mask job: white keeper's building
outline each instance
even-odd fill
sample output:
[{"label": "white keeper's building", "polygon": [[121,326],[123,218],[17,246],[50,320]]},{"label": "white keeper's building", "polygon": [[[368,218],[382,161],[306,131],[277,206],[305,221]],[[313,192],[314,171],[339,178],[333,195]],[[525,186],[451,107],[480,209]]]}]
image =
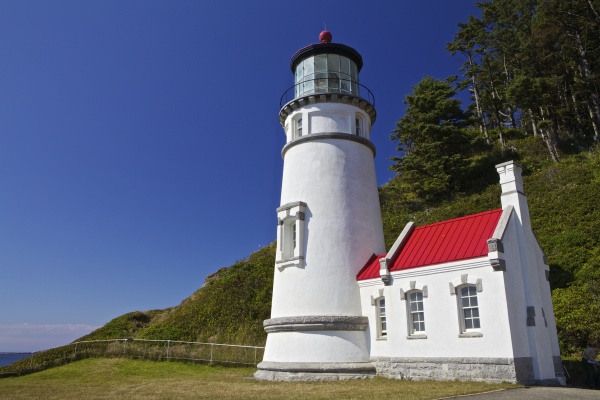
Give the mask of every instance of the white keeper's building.
[{"label": "white keeper's building", "polygon": [[284,166],[280,206],[278,210],[277,248],[271,318],[263,323],[268,334],[264,357],[255,375],[260,380],[309,380],[354,379],[377,375],[401,379],[505,381],[527,384],[556,384],[562,370],[550,291],[547,260],[532,231],[519,165],[512,161],[496,166],[502,187],[501,208],[421,227],[408,223],[390,250],[385,249],[374,164],[375,148],[369,138],[376,115],[372,93],[357,79],[363,63],[359,52],[347,46],[331,42],[331,33],[323,31],[318,44],[309,45],[294,54],[290,66],[295,77],[295,86],[284,94],[280,117],[287,139],[282,151]]}]

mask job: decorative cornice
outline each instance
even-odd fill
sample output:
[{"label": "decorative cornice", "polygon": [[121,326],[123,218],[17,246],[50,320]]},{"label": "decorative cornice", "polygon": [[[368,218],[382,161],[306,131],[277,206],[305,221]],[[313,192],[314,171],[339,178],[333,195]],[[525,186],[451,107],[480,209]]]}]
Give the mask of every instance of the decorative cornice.
[{"label": "decorative cornice", "polygon": [[317,133],[303,136],[288,143],[283,147],[282,152],[282,157],[285,157],[286,152],[291,148],[299,144],[314,140],[333,139],[339,139],[352,141],[357,142],[366,146],[373,152],[373,156],[375,157],[376,153],[375,147],[371,141],[362,137],[346,133],[330,132],[326,132],[322,133]]},{"label": "decorative cornice", "polygon": [[371,124],[372,126],[375,122],[377,114],[373,105],[365,99],[351,94],[331,93],[316,93],[296,98],[284,105],[281,109],[279,114],[279,118],[281,126],[284,127],[286,118],[294,111],[307,104],[326,103],[341,103],[355,106],[361,109],[367,113],[371,120]]},{"label": "decorative cornice", "polygon": [[490,263],[494,271],[506,271],[506,261],[503,259],[498,259],[490,259]]},{"label": "decorative cornice", "polygon": [[300,201],[295,201],[297,202],[292,202],[284,204],[277,208],[276,211],[278,213],[282,211],[288,210],[297,207],[307,207],[307,203]]},{"label": "decorative cornice", "polygon": [[[435,275],[440,273],[455,272],[465,270],[472,270],[476,268],[489,268],[490,264],[489,258],[486,256],[473,259],[453,261],[448,263],[438,264],[431,266],[426,266],[405,270],[395,271],[391,272],[392,279],[399,280],[431,275]],[[358,282],[359,287],[377,286],[382,284],[380,277],[359,281]]]},{"label": "decorative cornice", "polygon": [[502,253],[504,252],[504,249],[503,244],[500,239],[496,238],[491,238],[487,240],[488,248],[488,252],[491,252],[496,251]]},{"label": "decorative cornice", "polygon": [[367,329],[368,323],[368,317],[360,316],[344,316],[327,315],[323,316],[306,316],[284,317],[273,318],[263,321],[264,330],[268,333],[278,332],[305,331],[363,331]]}]

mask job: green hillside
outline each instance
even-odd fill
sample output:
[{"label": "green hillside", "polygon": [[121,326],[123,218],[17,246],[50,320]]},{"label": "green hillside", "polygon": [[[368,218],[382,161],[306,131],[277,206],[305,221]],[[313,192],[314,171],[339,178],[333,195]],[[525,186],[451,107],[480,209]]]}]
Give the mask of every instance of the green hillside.
[{"label": "green hillside", "polygon": [[[598,302],[596,282],[600,276],[600,209],[597,205],[600,194],[600,152],[587,152],[566,156],[558,164],[539,157],[521,156],[525,171],[524,182],[532,219],[533,228],[549,259],[556,314],[563,352],[574,352],[592,338],[599,338],[600,324],[597,311]],[[247,258],[208,277],[204,285],[179,305],[170,309],[128,313],[115,319],[80,340],[87,340],[130,337],[150,339],[159,339],[263,345],[266,338],[262,325],[263,320],[269,318],[270,312],[275,253],[274,245],[270,245],[252,254]],[[477,193],[459,194],[434,206],[407,200],[401,191],[402,183],[397,178],[380,188],[385,235],[388,248],[409,220],[421,225],[500,207],[500,185],[492,184]],[[528,141],[514,141],[511,146],[523,148],[521,154],[527,154]]]},{"label": "green hillside", "polygon": [[202,287],[182,302],[179,306],[162,310],[129,313],[116,318],[97,330],[78,340],[91,340],[132,337],[142,339],[160,339],[257,345],[263,345],[266,338],[262,325],[263,320],[269,318],[272,292],[275,245],[271,244],[250,255],[246,260],[237,262],[228,268],[223,268],[208,277]]}]

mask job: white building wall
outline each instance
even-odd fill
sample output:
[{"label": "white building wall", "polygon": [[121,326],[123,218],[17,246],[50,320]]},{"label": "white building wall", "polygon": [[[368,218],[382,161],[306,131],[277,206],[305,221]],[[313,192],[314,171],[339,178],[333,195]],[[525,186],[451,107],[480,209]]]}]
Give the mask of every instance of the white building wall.
[{"label": "white building wall", "polygon": [[[369,319],[369,331],[372,357],[453,357],[465,357],[512,358],[513,354],[509,332],[510,328],[502,273],[494,271],[485,257],[461,262],[449,263],[392,273],[393,281],[391,286],[384,286],[380,279],[359,282],[363,311]],[[450,294],[450,283],[460,281],[463,274],[467,274],[469,284],[481,279],[482,291],[477,293],[481,323],[481,337],[460,337],[460,326],[457,296]],[[428,296],[424,300],[426,339],[411,339],[408,333],[408,314],[406,300],[401,300],[400,289],[410,287],[410,281],[416,281],[416,286],[427,285]],[[371,296],[377,297],[381,288],[386,298],[386,309],[388,325],[387,340],[377,340],[376,314],[375,307],[371,305]]]},{"label": "white building wall", "polygon": [[[560,355],[552,307],[550,288],[546,276],[546,267],[543,253],[531,228],[528,205],[524,192],[520,166],[512,161],[497,166],[502,190],[501,202],[503,207],[513,206],[515,211],[511,223],[515,227],[510,231],[516,233],[506,238],[514,237],[515,242],[505,246],[505,254],[511,254],[512,261],[506,263],[507,273],[507,279],[512,280],[511,287],[518,285],[517,281],[521,279],[522,293],[511,293],[509,306],[512,315],[518,315],[512,328],[512,334],[520,339],[516,341],[515,350],[519,350],[523,347],[527,347],[533,362],[532,366],[536,381],[545,382],[555,381],[556,371],[560,371]],[[526,345],[524,338],[521,342],[521,337],[527,337]]]},{"label": "white building wall", "polygon": [[503,256],[505,260],[506,267],[506,271],[502,273],[505,281],[506,294],[505,296],[507,305],[509,310],[510,332],[510,336],[512,340],[513,351],[514,357],[531,357],[526,323],[527,319],[527,307],[526,290],[522,276],[520,255],[518,251],[519,247],[517,233],[517,226],[515,214],[513,213],[502,239],[504,249]]}]

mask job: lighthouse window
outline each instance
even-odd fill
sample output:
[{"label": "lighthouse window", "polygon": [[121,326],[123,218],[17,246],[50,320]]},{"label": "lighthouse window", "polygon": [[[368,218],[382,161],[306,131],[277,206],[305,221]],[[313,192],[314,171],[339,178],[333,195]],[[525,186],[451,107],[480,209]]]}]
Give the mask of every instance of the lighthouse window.
[{"label": "lighthouse window", "polygon": [[302,118],[298,118],[296,122],[296,129],[297,137],[299,137],[303,135],[302,124]]},{"label": "lighthouse window", "polygon": [[277,267],[281,270],[291,266],[300,266],[304,259],[304,246],[305,218],[305,214],[307,207],[306,203],[299,201],[285,204],[277,209],[279,225],[277,240],[278,244],[277,248],[276,263]]},{"label": "lighthouse window", "polygon": [[291,221],[285,223],[283,234],[283,238],[282,242],[283,246],[282,253],[284,259],[290,258],[294,256],[294,250],[296,246],[296,220],[291,218]]},{"label": "lighthouse window", "polygon": [[355,119],[355,134],[358,136],[362,136],[362,127],[361,118],[358,116],[356,116]]},{"label": "lighthouse window", "polygon": [[335,54],[322,54],[307,58],[296,65],[295,75],[296,91],[295,93],[297,97],[315,93],[325,93],[329,92],[348,93],[358,95],[358,74],[356,64],[346,57]]},{"label": "lighthouse window", "polygon": [[295,222],[292,226],[292,248],[295,249],[297,244],[297,226]]},{"label": "lighthouse window", "polygon": [[311,58],[303,61],[303,67],[304,93],[314,93],[314,64]]},{"label": "lighthouse window", "polygon": [[342,93],[347,93],[350,91],[352,80],[350,73],[350,60],[345,57],[340,57],[340,88]]}]

